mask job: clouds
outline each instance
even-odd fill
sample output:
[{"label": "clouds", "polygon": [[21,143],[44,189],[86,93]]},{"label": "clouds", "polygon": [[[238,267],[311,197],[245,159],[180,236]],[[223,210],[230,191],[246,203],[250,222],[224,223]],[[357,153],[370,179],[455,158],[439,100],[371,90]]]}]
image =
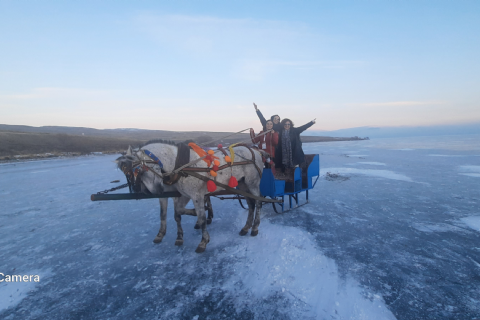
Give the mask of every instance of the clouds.
[{"label": "clouds", "polygon": [[310,37],[310,29],[305,25],[300,23],[264,20],[242,19],[229,19],[205,16],[171,15],[157,15],[149,13],[145,13],[135,17],[134,21],[138,28],[147,33],[154,39],[163,45],[179,49],[185,54],[196,55],[206,54],[216,56],[223,56],[236,58],[247,56],[264,56],[282,52],[293,42],[301,42]]},{"label": "clouds", "polygon": [[102,90],[72,88],[48,87],[43,87],[41,88],[34,88],[28,93],[0,95],[0,101],[6,101],[4,100],[15,101],[41,100],[58,99],[80,99],[97,98],[103,96],[109,92]]},{"label": "clouds", "polygon": [[352,104],[353,106],[368,107],[400,107],[421,106],[431,106],[447,104],[449,102],[445,101],[392,101],[390,102],[382,102],[368,103],[364,103]]},{"label": "clouds", "polygon": [[[182,130],[230,130],[232,118],[240,129],[257,123],[251,103],[255,101],[266,115],[279,114],[303,124],[317,117],[316,129],[332,129],[365,126],[425,125],[439,123],[474,121],[480,119],[478,87],[478,60],[467,61],[459,58],[458,52],[478,53],[477,47],[441,40],[441,46],[455,47],[455,55],[431,46],[420,47],[416,44],[435,40],[443,25],[432,25],[428,34],[418,31],[425,22],[425,15],[417,16],[410,10],[399,11],[396,5],[390,4],[387,11],[378,10],[378,4],[357,6],[285,3],[279,4],[255,3],[253,7],[227,2],[219,4],[190,3],[188,7],[175,2],[159,3],[137,3],[99,6],[95,12],[84,3],[55,8],[55,15],[49,15],[40,8],[30,11],[16,4],[16,14],[0,13],[0,24],[6,27],[3,45],[9,49],[2,53],[0,79],[0,108],[4,123],[39,125],[56,124],[109,127],[123,126],[144,128]],[[8,28],[8,21],[30,21],[25,28]],[[460,22],[460,16],[444,11],[451,21]],[[179,112],[179,120],[170,117],[173,111]],[[469,30],[456,23],[463,33]],[[405,21],[413,22],[406,28]]]},{"label": "clouds", "polygon": [[322,46],[327,47],[331,39],[320,34],[316,30],[301,22],[273,20],[251,19],[229,19],[207,16],[171,15],[157,15],[149,13],[145,13],[136,16],[133,21],[137,27],[159,45],[159,50],[172,51],[186,59],[192,59],[200,63],[214,63],[219,67],[224,67],[228,69],[228,73],[234,78],[250,81],[261,81],[281,69],[293,69],[310,71],[317,68],[340,68],[357,67],[363,64],[363,61],[333,60],[320,60],[322,53]]}]

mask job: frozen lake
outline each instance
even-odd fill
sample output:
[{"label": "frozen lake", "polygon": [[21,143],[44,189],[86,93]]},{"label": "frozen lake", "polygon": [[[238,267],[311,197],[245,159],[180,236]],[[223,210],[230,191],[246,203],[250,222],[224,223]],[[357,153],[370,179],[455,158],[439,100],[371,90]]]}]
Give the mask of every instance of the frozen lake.
[{"label": "frozen lake", "polygon": [[467,136],[429,137],[304,144],[305,153],[320,153],[321,175],[314,190],[310,192],[311,203],[284,214],[276,214],[270,205],[264,206],[258,237],[237,235],[246,220],[246,213],[237,202],[213,199],[214,221],[208,228],[211,240],[204,254],[193,252],[201,239],[200,232],[194,229],[195,217],[183,216],[184,246],[175,247],[176,229],[171,202],[167,222],[167,234],[160,245],[152,242],[159,229],[159,200],[90,202],[90,194],[116,186],[109,181],[126,179],[112,161],[118,156],[102,156],[0,164],[0,273],[7,275],[39,275],[40,282],[0,282],[0,319],[219,319],[480,319],[480,136]]}]

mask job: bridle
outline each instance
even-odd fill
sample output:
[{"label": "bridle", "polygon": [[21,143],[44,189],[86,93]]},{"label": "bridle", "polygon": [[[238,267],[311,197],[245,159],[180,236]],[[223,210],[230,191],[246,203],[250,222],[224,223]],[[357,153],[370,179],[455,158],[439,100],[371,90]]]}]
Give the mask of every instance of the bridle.
[{"label": "bridle", "polygon": [[[157,156],[150,151],[141,149],[133,153],[133,154],[137,160],[132,161],[130,170],[126,165],[122,165],[121,169],[126,177],[130,192],[141,192],[141,186],[140,184],[141,180],[136,178],[144,172],[149,171],[161,179],[163,179],[162,173],[163,174],[167,172],[163,168],[163,164]],[[159,173],[153,168],[146,165],[149,164],[159,165],[161,174]],[[142,152],[140,156],[137,154],[141,151]]]},{"label": "bridle", "polygon": [[[163,168],[163,164],[157,156],[152,152],[145,149],[141,149],[134,154],[137,159],[137,161],[132,162],[132,171],[136,179],[137,176],[145,171],[149,171],[149,170],[157,176],[163,179],[163,174],[167,172]],[[146,165],[149,164],[159,165],[161,174],[159,173],[153,168]],[[137,153],[141,151],[141,158]]]}]

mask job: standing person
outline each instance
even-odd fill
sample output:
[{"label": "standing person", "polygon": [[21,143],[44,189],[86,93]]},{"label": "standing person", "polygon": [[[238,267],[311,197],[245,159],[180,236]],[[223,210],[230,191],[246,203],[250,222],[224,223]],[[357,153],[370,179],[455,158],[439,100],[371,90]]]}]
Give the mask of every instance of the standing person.
[{"label": "standing person", "polygon": [[290,173],[297,164],[301,167],[305,165],[305,156],[302,147],[302,143],[299,135],[314,124],[316,119],[298,128],[294,127],[294,123],[288,118],[284,118],[281,123],[283,127],[279,135],[279,141],[275,156],[277,167],[281,165],[283,172]]},{"label": "standing person", "polygon": [[[270,120],[273,122],[273,128],[276,132],[280,132],[282,128],[282,126],[280,123],[280,117],[277,115],[272,115]],[[254,103],[253,102],[254,107],[262,125],[264,131],[266,131],[266,123],[267,121],[263,115],[259,109],[258,111],[257,105]]]},{"label": "standing person", "polygon": [[[263,135],[255,137],[254,129],[250,128],[250,134],[254,143],[259,143],[259,148],[267,152],[270,156],[265,165],[266,168],[271,168],[273,173],[275,174],[275,164],[274,160],[275,156],[275,150],[279,140],[278,133],[274,130]],[[260,131],[259,135],[269,130],[272,130],[273,126],[273,122],[269,119],[266,123],[266,131]]]}]

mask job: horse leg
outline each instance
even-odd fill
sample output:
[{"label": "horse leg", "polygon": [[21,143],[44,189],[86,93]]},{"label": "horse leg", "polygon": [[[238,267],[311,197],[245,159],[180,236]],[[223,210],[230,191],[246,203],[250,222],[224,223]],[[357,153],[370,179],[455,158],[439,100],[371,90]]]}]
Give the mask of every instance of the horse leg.
[{"label": "horse leg", "polygon": [[213,214],[213,208],[211,202],[210,196],[206,197],[205,205],[207,212],[208,210],[207,224],[211,224],[214,215]]},{"label": "horse leg", "polygon": [[[255,204],[255,200],[254,200],[250,198],[246,198],[246,201],[248,205],[249,211],[246,223],[239,233],[242,236],[247,235],[248,231],[252,226],[254,216]],[[247,187],[244,182],[240,182],[238,186],[240,190],[244,191],[248,191]]]},{"label": "horse leg", "polygon": [[[211,203],[210,196],[206,196],[204,200],[205,206],[204,210],[207,210],[208,212],[207,224],[211,224],[213,217],[213,209]],[[200,229],[201,227],[197,218],[197,221],[194,227],[196,229]],[[185,209],[188,210],[192,210],[190,209]]]},{"label": "horse leg", "polygon": [[205,209],[204,196],[202,195],[195,195],[197,196],[193,199],[192,199],[194,204],[197,215],[197,222],[201,228],[202,230],[202,239],[200,243],[196,249],[195,252],[200,253],[204,252],[206,248],[206,245],[209,243],[210,239],[208,232],[206,228],[206,222]]},{"label": "horse leg", "polygon": [[[254,209],[256,206],[255,218],[251,232],[251,236],[254,236],[258,235],[258,229],[260,222],[260,217],[262,205],[262,201],[260,200],[255,200],[251,199],[254,205],[253,207]],[[256,196],[260,196],[260,191],[259,184],[252,180],[249,184],[245,183],[245,184],[248,189],[247,191]],[[252,217],[253,215],[253,209],[252,210]],[[248,228],[247,230],[244,231],[248,231]]]},{"label": "horse leg", "polygon": [[167,212],[168,202],[168,198],[161,198],[159,199],[160,207],[160,220],[161,222],[159,231],[157,235],[153,241],[155,243],[160,243],[165,235],[166,233],[166,222]]},{"label": "horse leg", "polygon": [[183,230],[181,224],[181,215],[184,214],[186,205],[190,199],[188,197],[182,196],[178,198],[174,198],[174,206],[175,204],[174,212],[175,210],[174,216],[175,220],[177,223],[177,238],[175,244],[176,245],[178,246],[183,245]]},{"label": "horse leg", "polygon": [[251,236],[257,236],[258,234],[258,229],[260,222],[260,213],[262,206],[262,201],[258,200],[256,200],[256,209],[255,218],[252,229],[251,234]]}]

